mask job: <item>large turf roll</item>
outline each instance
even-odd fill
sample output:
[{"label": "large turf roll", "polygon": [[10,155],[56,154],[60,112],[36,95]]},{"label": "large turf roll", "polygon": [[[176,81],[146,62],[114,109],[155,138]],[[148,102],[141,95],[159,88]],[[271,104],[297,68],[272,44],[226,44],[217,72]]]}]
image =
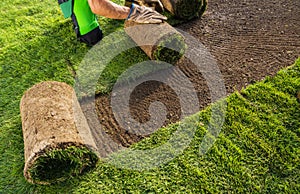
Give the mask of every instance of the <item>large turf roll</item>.
[{"label": "large turf roll", "polygon": [[99,158],[96,154],[96,147],[92,137],[86,120],[82,112],[74,91],[72,87],[64,83],[58,82],[42,82],[34,86],[25,92],[21,100],[20,107],[22,122],[22,126],[24,142],[24,149],[25,161],[24,176],[29,182],[43,184],[47,184],[63,180],[82,173],[94,167]]},{"label": "large turf roll", "polygon": [[162,3],[165,9],[166,9],[178,18],[182,19],[187,20],[191,19],[197,16],[201,16],[204,12],[206,8],[207,4],[207,0],[161,0]]},{"label": "large turf roll", "polygon": [[180,33],[166,22],[159,24],[138,24],[133,22],[125,21],[125,31],[140,48],[148,55],[150,59],[163,61],[172,64],[176,63],[184,55],[186,48],[186,46],[183,35]]}]

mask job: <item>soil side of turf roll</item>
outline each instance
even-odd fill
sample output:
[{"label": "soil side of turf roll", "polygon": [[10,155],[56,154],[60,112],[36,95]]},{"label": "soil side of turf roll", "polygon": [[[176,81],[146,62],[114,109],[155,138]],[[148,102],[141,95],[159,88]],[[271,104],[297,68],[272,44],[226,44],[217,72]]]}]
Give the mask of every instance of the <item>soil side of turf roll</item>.
[{"label": "soil side of turf roll", "polygon": [[86,120],[82,112],[78,101],[75,92],[72,87],[64,83],[53,81],[47,81],[35,85],[26,91],[21,100],[20,105],[20,110],[22,121],[22,127],[24,142],[24,152],[25,158],[24,177],[30,182],[35,182],[31,176],[30,171],[39,157],[52,150],[59,149],[64,149],[70,146],[74,146],[80,148],[84,147],[94,153],[96,152],[96,147],[92,137]]},{"label": "soil side of turf roll", "polygon": [[165,9],[169,11],[170,13],[175,14],[175,10],[176,4],[179,0],[161,0],[162,3]]}]

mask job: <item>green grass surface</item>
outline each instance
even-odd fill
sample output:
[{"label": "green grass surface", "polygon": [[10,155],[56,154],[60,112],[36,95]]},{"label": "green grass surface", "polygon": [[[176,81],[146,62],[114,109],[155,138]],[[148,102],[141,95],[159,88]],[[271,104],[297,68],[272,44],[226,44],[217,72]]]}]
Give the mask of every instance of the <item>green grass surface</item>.
[{"label": "green grass surface", "polygon": [[[300,58],[293,67],[280,71],[275,78],[269,78],[227,98],[227,106],[226,119],[221,133],[213,146],[205,156],[199,156],[199,149],[202,138],[206,130],[206,126],[210,113],[210,107],[195,116],[200,119],[196,134],[192,142],[184,152],[169,163],[148,171],[139,171],[119,169],[112,165],[100,161],[94,171],[59,184],[48,186],[33,185],[26,182],[23,176],[24,161],[23,142],[19,109],[19,103],[24,91],[36,83],[47,80],[62,81],[73,85],[74,81],[73,74],[89,48],[77,42],[69,20],[64,20],[56,1],[22,0],[11,1],[3,0],[0,4],[1,8],[0,15],[0,95],[0,193],[118,193],[122,192],[143,193],[158,193],[167,192],[171,193],[230,192],[298,193],[300,189],[299,180],[300,169],[299,165],[300,145],[300,105],[296,98],[296,94],[300,89]],[[107,92],[118,75],[130,66],[125,56],[120,55],[111,65],[111,70],[107,69],[107,83],[98,91]],[[152,148],[166,141],[174,129],[175,124],[160,130],[152,136],[133,146],[137,149],[147,149]],[[122,28],[122,21],[115,21],[101,18],[100,22],[105,35],[118,29]],[[131,54],[137,56],[137,62],[148,58],[138,49],[134,49]],[[120,62],[124,62],[120,68],[113,68]]]},{"label": "green grass surface", "polygon": [[30,180],[34,183],[43,184],[48,184],[65,181],[66,180],[73,177],[84,173],[95,167],[98,160],[98,156],[90,150],[83,146],[68,146],[64,148],[58,148],[50,150],[45,150],[45,153],[41,154],[28,170],[28,175],[30,176]]}]

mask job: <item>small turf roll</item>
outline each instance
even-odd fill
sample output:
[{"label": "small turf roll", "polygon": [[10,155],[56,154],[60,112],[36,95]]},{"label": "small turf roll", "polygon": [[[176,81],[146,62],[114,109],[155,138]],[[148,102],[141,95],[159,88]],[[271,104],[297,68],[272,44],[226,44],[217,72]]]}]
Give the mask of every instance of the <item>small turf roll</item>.
[{"label": "small turf roll", "polygon": [[165,9],[167,10],[178,18],[182,19],[187,20],[191,19],[197,16],[201,16],[204,12],[206,8],[207,4],[207,0],[161,0],[162,3]]},{"label": "small turf roll", "polygon": [[82,112],[78,101],[75,92],[72,87],[64,83],[52,81],[47,81],[35,85],[24,93],[20,103],[20,110],[22,121],[22,127],[24,142],[24,152],[25,160],[24,175],[27,180],[32,183],[44,184],[48,184],[66,179],[80,174],[94,167],[98,159],[96,152],[96,147],[85,117]]},{"label": "small turf roll", "polygon": [[133,22],[125,21],[125,31],[131,38],[147,55],[151,60],[157,60],[166,62],[171,64],[175,64],[178,60],[182,58],[184,54],[187,47],[183,35],[170,25],[168,23],[164,22],[160,24],[138,24]]}]

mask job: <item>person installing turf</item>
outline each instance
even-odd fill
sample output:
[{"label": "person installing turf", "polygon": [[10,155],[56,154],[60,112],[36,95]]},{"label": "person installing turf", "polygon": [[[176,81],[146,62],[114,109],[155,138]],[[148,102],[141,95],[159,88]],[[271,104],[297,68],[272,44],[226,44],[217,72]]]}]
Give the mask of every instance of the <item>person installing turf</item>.
[{"label": "person installing turf", "polygon": [[[74,27],[75,32],[79,40],[91,46],[96,44],[102,39],[103,35],[96,17],[98,15],[113,19],[125,19],[139,23],[160,23],[168,19],[156,11],[148,7],[142,6],[132,3],[130,7],[122,6],[116,4],[109,0],[57,0],[60,6],[65,18],[71,17]],[[147,3],[155,3],[162,7],[160,0],[143,0]]]}]

